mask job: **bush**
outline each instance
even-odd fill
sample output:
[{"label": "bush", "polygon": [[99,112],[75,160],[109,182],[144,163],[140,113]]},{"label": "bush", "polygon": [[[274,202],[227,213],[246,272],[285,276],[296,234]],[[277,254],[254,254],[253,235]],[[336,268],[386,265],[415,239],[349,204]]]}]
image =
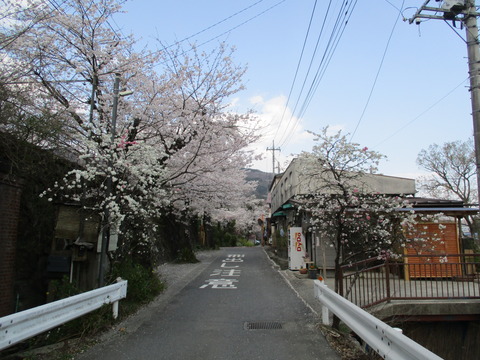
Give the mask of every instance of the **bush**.
[{"label": "bush", "polygon": [[[29,348],[33,348],[52,344],[77,337],[82,337],[86,335],[94,335],[106,329],[114,323],[112,315],[112,307],[109,303],[96,310],[50,330],[27,341]],[[82,293],[74,282],[70,283],[69,278],[65,276],[60,280],[56,280],[52,281],[51,292],[55,301]]]},{"label": "bush", "polygon": [[[136,311],[141,305],[151,301],[164,289],[164,285],[153,271],[145,268],[130,260],[128,260],[114,265],[111,274],[111,279],[115,279],[119,277],[128,281],[127,297],[119,302],[119,314],[120,318],[124,318]],[[73,338],[96,335],[112,326],[117,320],[113,319],[112,312],[112,304],[106,304],[100,308],[83,316],[68,322],[43,334],[37,336],[31,339],[22,347],[35,348],[41,346],[49,345]],[[75,283],[70,283],[68,277],[64,277],[63,279],[52,282],[51,291],[54,300],[58,300],[81,293]]]},{"label": "bush", "polygon": [[53,302],[62,299],[82,293],[73,281],[71,284],[68,276],[64,275],[61,280],[52,280],[50,283],[50,289],[49,294]]},{"label": "bush", "polygon": [[228,246],[232,247],[236,246],[237,240],[237,238],[235,234],[229,233],[225,233],[223,236],[224,241],[223,242],[223,246]]},{"label": "bush", "polygon": [[111,274],[112,280],[119,277],[128,281],[127,298],[119,303],[122,304],[124,302],[130,305],[135,304],[141,305],[151,301],[164,289],[164,285],[156,275],[152,269],[148,269],[129,259],[124,259],[124,261],[114,265]]},{"label": "bush", "polygon": [[248,247],[252,247],[255,245],[252,242],[245,238],[239,238],[238,241],[238,246]]},{"label": "bush", "polygon": [[190,248],[186,247],[178,251],[178,254],[176,259],[174,260],[178,263],[196,263],[200,261],[196,258],[194,251]]},{"label": "bush", "polygon": [[216,249],[223,246],[230,247],[234,247],[237,245],[238,237],[235,231],[235,222],[233,221],[225,225],[218,223],[213,229],[213,239]]}]

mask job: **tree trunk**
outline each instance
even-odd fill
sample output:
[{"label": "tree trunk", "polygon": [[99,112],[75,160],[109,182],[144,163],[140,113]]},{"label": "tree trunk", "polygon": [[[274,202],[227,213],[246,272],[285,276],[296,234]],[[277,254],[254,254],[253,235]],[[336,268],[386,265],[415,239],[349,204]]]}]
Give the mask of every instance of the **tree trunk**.
[{"label": "tree trunk", "polygon": [[[340,295],[343,296],[342,292],[342,287],[340,283],[341,279],[341,270],[340,266],[342,249],[341,237],[341,233],[339,230],[337,233],[336,243],[337,243],[335,262],[335,292]],[[333,318],[333,320],[332,327],[337,330],[339,329],[340,324],[340,320],[334,313]]]}]

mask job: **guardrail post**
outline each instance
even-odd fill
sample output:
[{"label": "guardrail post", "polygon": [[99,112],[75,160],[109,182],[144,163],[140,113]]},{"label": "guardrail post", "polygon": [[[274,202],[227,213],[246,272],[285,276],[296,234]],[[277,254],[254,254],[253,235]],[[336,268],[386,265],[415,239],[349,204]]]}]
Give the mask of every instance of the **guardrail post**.
[{"label": "guardrail post", "polygon": [[118,315],[119,303],[119,301],[114,301],[113,304],[113,309],[112,307],[113,314],[113,318],[116,319],[117,319]]},{"label": "guardrail post", "polygon": [[318,277],[320,278],[314,282],[314,292],[315,298],[317,298],[322,304],[322,324],[325,325],[330,325],[330,313],[328,307],[324,305],[323,304],[320,299],[321,299],[322,293],[322,287],[328,287],[327,284],[326,286],[322,277]]},{"label": "guardrail post", "polygon": [[[118,318],[119,306],[119,300],[112,302],[112,314],[114,319],[116,319]],[[116,282],[119,283],[123,281],[124,280],[120,277],[117,277]],[[119,291],[120,296],[123,296],[121,295],[121,291],[120,289],[116,291]]]}]

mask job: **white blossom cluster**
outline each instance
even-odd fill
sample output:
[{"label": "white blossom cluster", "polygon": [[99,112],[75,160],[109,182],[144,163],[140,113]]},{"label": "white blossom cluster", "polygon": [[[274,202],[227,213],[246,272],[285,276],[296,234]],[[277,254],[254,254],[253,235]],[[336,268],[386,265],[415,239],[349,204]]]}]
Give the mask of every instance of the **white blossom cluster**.
[{"label": "white blossom cluster", "polygon": [[336,266],[371,256],[386,257],[395,257],[403,254],[403,248],[407,246],[415,248],[434,250],[436,242],[442,239],[442,225],[437,225],[438,233],[432,234],[416,225],[422,222],[438,222],[439,215],[432,216],[420,215],[409,209],[406,198],[370,191],[365,176],[374,172],[382,155],[350,142],[339,132],[330,136],[326,127],[321,134],[315,134],[318,145],[314,146],[312,153],[304,153],[302,157],[304,166],[301,177],[308,180],[308,188],[311,189],[317,186],[316,190],[297,199],[303,204],[299,210],[308,214],[310,230],[328,241],[331,247],[336,248]]},{"label": "white blossom cluster", "polygon": [[[145,50],[138,52],[133,36],[126,37],[113,29],[110,22],[113,15],[121,10],[121,2],[114,0],[67,0],[55,7],[51,4],[19,3],[15,0],[6,0],[6,4],[16,10],[9,13],[8,41],[2,44],[3,65],[3,77],[12,80],[9,89],[18,93],[27,92],[32,99],[29,110],[37,113],[46,108],[53,117],[62,122],[62,143],[56,144],[65,153],[73,154],[78,166],[67,174],[63,180],[43,194],[51,200],[74,201],[103,215],[104,226],[115,227],[127,237],[134,238],[135,247],[144,249],[156,235],[155,219],[169,211],[184,218],[207,215],[212,220],[223,221],[236,216],[241,227],[254,222],[246,205],[253,202],[248,197],[254,185],[246,183],[243,170],[252,161],[252,154],[244,149],[258,138],[255,133],[256,119],[251,113],[239,114],[227,112],[229,98],[243,88],[241,78],[245,70],[232,62],[232,51],[223,44],[209,53],[201,52],[193,46],[187,51],[179,46],[152,52]],[[124,89],[134,93],[127,97],[118,96]],[[113,88],[117,77],[121,78],[118,91]]]}]

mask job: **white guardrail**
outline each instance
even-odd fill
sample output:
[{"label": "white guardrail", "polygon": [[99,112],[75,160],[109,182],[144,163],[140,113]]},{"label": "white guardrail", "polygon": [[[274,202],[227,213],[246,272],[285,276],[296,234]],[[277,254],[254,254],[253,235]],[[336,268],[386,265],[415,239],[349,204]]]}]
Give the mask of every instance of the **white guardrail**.
[{"label": "white guardrail", "polygon": [[121,280],[114,284],[60,300],[0,318],[0,350],[4,349],[19,342],[51,329],[99,308],[105,304],[113,304],[113,317],[117,319],[118,313],[118,301],[126,297],[127,291],[127,280]]},{"label": "white guardrail", "polygon": [[356,334],[364,340],[366,344],[380,355],[383,359],[400,360],[411,360],[415,359],[422,360],[441,360],[443,359],[404,335],[397,329],[391,327],[336,293],[325,285],[323,281],[315,280],[314,285],[315,297],[323,304],[322,315],[322,320],[325,325],[329,325],[329,315],[328,310],[332,311],[339,318]]}]

